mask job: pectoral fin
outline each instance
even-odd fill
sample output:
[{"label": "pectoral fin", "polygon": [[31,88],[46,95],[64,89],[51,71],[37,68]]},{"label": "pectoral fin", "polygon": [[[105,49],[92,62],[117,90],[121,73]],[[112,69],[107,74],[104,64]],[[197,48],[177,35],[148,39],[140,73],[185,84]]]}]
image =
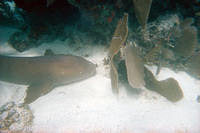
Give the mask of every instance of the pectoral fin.
[{"label": "pectoral fin", "polygon": [[25,104],[29,104],[31,103],[41,96],[45,95],[46,94],[52,90],[53,88],[53,87],[51,83],[45,83],[47,82],[43,83],[39,82],[35,82],[31,84],[27,89],[27,93],[26,97],[24,101]]}]

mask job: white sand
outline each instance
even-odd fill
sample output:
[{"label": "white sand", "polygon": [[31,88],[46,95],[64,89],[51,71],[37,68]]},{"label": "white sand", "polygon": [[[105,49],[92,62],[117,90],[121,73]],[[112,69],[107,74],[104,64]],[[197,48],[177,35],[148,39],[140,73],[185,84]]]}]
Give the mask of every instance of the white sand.
[{"label": "white sand", "polygon": [[[98,133],[102,132],[107,133],[156,133],[160,132],[165,133],[200,133],[200,103],[197,103],[196,99],[199,94],[200,96],[200,81],[197,80],[191,77],[184,72],[176,73],[167,68],[162,68],[160,74],[156,77],[159,79],[165,79],[168,77],[173,77],[178,81],[184,92],[184,98],[180,101],[176,103],[171,103],[163,97],[156,93],[146,90],[140,92],[142,93],[134,94],[130,94],[122,84],[120,87],[120,94],[117,96],[112,93],[109,75],[109,71],[108,66],[103,66],[103,60],[107,54],[107,50],[102,46],[97,46],[93,45],[83,46],[82,45],[74,47],[67,46],[66,42],[55,41],[50,44],[44,44],[37,48],[32,49],[22,53],[19,53],[13,49],[5,42],[1,40],[0,49],[0,54],[18,56],[33,56],[42,55],[46,48],[51,48],[56,53],[61,53],[79,55],[83,56],[87,54],[88,55],[87,59],[98,65],[96,76],[83,81],[65,86],[55,88],[54,90],[46,95],[39,98],[37,100],[30,104],[34,117],[32,129],[35,133],[43,132],[54,133]],[[16,85],[4,82],[0,82],[0,106],[9,101],[14,100],[17,102],[22,102],[25,94],[26,86]],[[148,67],[153,71],[155,71],[155,67]]]}]

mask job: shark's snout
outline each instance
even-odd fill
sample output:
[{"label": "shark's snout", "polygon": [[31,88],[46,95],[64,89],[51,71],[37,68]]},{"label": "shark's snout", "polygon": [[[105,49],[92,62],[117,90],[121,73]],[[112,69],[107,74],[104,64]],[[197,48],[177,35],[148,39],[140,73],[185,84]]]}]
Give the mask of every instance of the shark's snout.
[{"label": "shark's snout", "polygon": [[94,64],[90,62],[89,61],[87,66],[88,67],[86,67],[84,72],[87,73],[87,76],[90,77],[95,75],[96,73],[96,64]]}]

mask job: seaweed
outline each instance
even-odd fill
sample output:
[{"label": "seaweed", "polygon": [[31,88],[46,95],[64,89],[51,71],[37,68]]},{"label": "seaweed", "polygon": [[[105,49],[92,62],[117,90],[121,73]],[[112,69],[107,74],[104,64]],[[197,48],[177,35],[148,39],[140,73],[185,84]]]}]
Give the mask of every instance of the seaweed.
[{"label": "seaweed", "polygon": [[[145,87],[150,90],[158,93],[163,96],[170,101],[174,102],[178,101],[184,97],[182,90],[176,80],[172,78],[170,78],[160,81],[157,80],[151,72],[146,67],[145,69],[144,63],[151,65],[158,65],[157,74],[159,73],[162,61],[168,61],[169,64],[171,61],[175,62],[178,60],[174,57],[175,51],[171,51],[177,48],[167,44],[172,42],[169,42],[174,38],[180,38],[186,34],[186,35],[190,37],[192,36],[190,31],[195,29],[191,25],[192,21],[193,20],[189,19],[183,23],[178,27],[184,26],[178,34],[181,36],[174,36],[171,30],[163,36],[162,35],[149,41],[151,45],[147,48],[141,46],[137,47],[135,42],[133,46],[131,43],[127,43],[125,47],[123,44],[125,43],[128,33],[128,28],[127,24],[128,16],[126,13],[123,18],[119,20],[117,27],[113,36],[109,50],[110,68],[111,85],[112,85],[113,92],[119,93],[118,82],[120,74],[118,74],[118,69],[123,73],[131,88],[140,88]],[[121,49],[123,50],[125,57],[125,66],[126,67],[122,68],[127,70],[121,70],[121,68],[116,69],[118,65],[116,61],[119,57],[119,50],[121,53]],[[139,49],[143,50],[142,56],[140,56]],[[172,39],[169,37],[173,36]],[[173,29],[173,26],[170,27]],[[195,37],[192,38],[195,40]]]},{"label": "seaweed", "polygon": [[112,89],[114,93],[119,93],[118,84],[118,73],[117,69],[114,64],[113,60],[111,60],[110,65],[110,71],[111,83]]},{"label": "seaweed", "polygon": [[138,21],[142,27],[144,29],[145,29],[149,14],[151,6],[152,0],[133,0],[134,8],[136,16],[138,20]]},{"label": "seaweed", "polygon": [[125,13],[122,19],[119,20],[117,27],[112,38],[112,39],[109,50],[110,67],[111,84],[112,86],[113,92],[117,92],[117,93],[119,92],[118,87],[118,74],[117,69],[114,63],[114,56],[116,56],[119,52],[120,48],[122,47],[126,40],[128,35],[128,14]]},{"label": "seaweed", "polygon": [[116,28],[113,36],[112,39],[109,50],[109,56],[111,60],[119,51],[121,47],[122,47],[126,40],[128,35],[128,15],[129,14],[125,13],[122,19],[120,19]]},{"label": "seaweed", "polygon": [[180,87],[178,83],[175,79],[171,78],[166,79],[161,81],[156,80],[152,72],[150,71],[146,68],[144,69],[145,71],[145,78],[146,88],[148,89],[156,92],[168,99],[169,101],[176,102],[180,100],[184,97],[182,90]]},{"label": "seaweed", "polygon": [[140,88],[144,86],[145,85],[144,76],[144,65],[142,60],[141,57],[140,57],[136,46],[128,44],[127,46],[126,44],[125,51],[125,61],[127,72],[128,81],[131,86],[131,87],[136,88]]}]

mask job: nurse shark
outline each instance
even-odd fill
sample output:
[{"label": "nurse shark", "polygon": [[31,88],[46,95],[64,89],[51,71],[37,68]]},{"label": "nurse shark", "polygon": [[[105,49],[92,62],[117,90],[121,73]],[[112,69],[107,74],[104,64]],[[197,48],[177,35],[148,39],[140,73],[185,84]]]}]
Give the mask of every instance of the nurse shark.
[{"label": "nurse shark", "polygon": [[96,74],[96,65],[79,56],[65,55],[56,55],[51,52],[47,51],[49,52],[46,52],[45,56],[30,57],[13,57],[0,55],[0,80],[2,81],[9,82],[17,84],[29,85],[24,104],[28,104],[32,102],[41,96],[46,94],[51,91],[55,87],[64,85],[86,79]]}]

